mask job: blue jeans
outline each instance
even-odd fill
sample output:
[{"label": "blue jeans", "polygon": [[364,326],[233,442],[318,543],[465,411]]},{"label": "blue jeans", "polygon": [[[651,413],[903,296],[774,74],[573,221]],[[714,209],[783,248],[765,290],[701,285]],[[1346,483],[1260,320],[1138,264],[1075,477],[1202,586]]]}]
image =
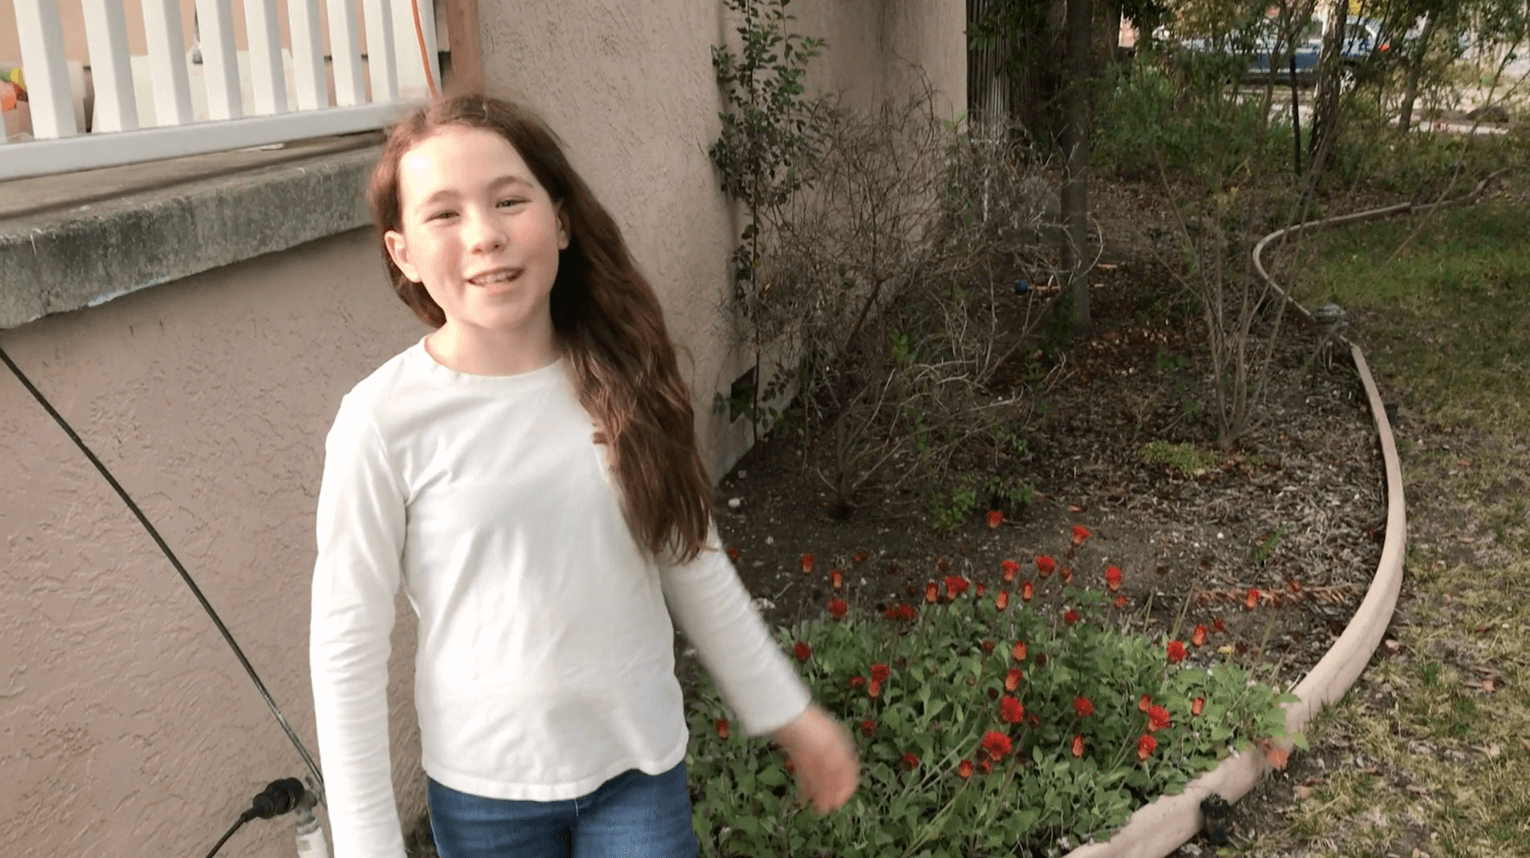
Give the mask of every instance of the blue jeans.
[{"label": "blue jeans", "polygon": [[457,792],[428,778],[427,795],[435,844],[441,858],[696,858],[699,847],[692,826],[684,763],[658,776],[631,769],[606,781],[592,793],[575,799],[543,802],[493,799]]}]

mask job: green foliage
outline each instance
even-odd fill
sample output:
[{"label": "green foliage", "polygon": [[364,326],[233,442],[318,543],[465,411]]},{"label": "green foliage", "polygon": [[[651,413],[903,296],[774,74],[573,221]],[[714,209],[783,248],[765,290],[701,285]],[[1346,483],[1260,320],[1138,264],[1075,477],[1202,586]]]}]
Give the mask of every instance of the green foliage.
[{"label": "green foliage", "polygon": [[1255,173],[1291,169],[1291,130],[1288,121],[1266,122],[1261,99],[1238,100],[1229,82],[1242,59],[1186,54],[1176,58],[1175,72],[1141,59],[1135,66],[1115,67],[1108,81],[1092,138],[1094,163],[1098,168],[1128,179],[1157,178],[1159,159],[1171,173],[1196,175],[1220,185],[1225,180],[1238,180]]},{"label": "green foliage", "polygon": [[961,485],[951,490],[949,497],[937,495],[931,506],[934,529],[938,532],[952,532],[963,524],[977,505],[977,492],[969,480],[964,480]]},{"label": "green foliage", "polygon": [[[713,66],[727,108],[719,114],[723,124],[722,135],[708,151],[723,176],[722,188],[730,197],[744,201],[753,209],[781,201],[800,186],[802,176],[793,168],[810,153],[815,142],[814,129],[809,122],[812,110],[804,85],[807,64],[827,45],[823,40],[786,32],[786,26],[793,18],[785,12],[791,0],[726,0],[726,6],[742,18],[736,31],[741,41],[741,51],[737,56],[727,47],[713,47]],[[753,237],[746,227],[745,240]]]},{"label": "green foliage", "polygon": [[[799,667],[817,701],[853,730],[862,764],[862,783],[855,797],[832,816],[822,819],[800,810],[780,752],[733,729],[721,738],[716,722],[727,716],[715,688],[706,682],[688,717],[692,739],[686,763],[693,781],[694,823],[705,856],[991,856],[1046,853],[1062,844],[1105,838],[1140,805],[1163,794],[1174,794],[1234,748],[1246,750],[1254,739],[1284,734],[1286,695],[1255,681],[1240,667],[1201,650],[1180,664],[1170,663],[1165,643],[1135,631],[1126,613],[1105,603],[1104,593],[1063,584],[1059,575],[1042,580],[1034,603],[1014,597],[1001,611],[992,592],[978,598],[972,580],[955,576],[931,584],[938,601],[899,620],[853,610],[842,620],[814,620],[783,630],[779,641],[788,652],[805,643],[812,653]],[[996,758],[979,747],[990,732],[1007,737],[1013,747]],[[1170,724],[1152,731],[1142,697],[1166,711]],[[1139,755],[1139,739],[1151,734],[1157,747]],[[1019,721],[1005,720],[1004,706],[1019,703]],[[1077,699],[1086,698],[1093,712],[1080,716]],[[1192,714],[1197,697],[1205,707]]]},{"label": "green foliage", "polygon": [[1139,455],[1145,463],[1167,466],[1185,476],[1197,476],[1205,473],[1217,466],[1218,460],[1216,455],[1199,449],[1191,443],[1173,443],[1162,440],[1157,440],[1144,444],[1139,450]]}]

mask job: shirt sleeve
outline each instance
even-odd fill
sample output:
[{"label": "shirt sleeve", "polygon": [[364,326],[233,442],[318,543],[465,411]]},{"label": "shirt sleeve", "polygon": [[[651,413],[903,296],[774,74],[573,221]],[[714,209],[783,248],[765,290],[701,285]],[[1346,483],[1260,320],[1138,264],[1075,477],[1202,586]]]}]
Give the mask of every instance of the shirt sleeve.
[{"label": "shirt sleeve", "polygon": [[335,858],[404,858],[403,839],[392,785],[387,699],[390,638],[395,618],[394,599],[399,587],[405,528],[405,497],[372,418],[361,404],[347,397],[326,440],[325,463],[317,507],[316,531],[318,547],[311,606],[310,661],[317,730]]},{"label": "shirt sleeve", "polygon": [[709,535],[707,544],[694,560],[681,564],[660,564],[661,580],[667,604],[682,630],[697,649],[701,661],[717,683],[723,697],[749,735],[759,736],[774,732],[801,714],[812,700],[809,691],[767,629],[730,561],[722,550],[715,529]]}]

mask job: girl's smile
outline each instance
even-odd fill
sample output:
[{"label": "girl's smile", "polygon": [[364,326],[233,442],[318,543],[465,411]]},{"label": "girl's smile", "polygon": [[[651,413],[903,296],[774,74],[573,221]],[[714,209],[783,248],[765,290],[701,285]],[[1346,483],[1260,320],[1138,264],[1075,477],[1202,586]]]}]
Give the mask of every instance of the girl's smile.
[{"label": "girl's smile", "polygon": [[568,230],[557,205],[537,180],[520,154],[502,135],[483,129],[447,124],[403,154],[399,164],[401,229],[385,234],[387,250],[406,277],[422,284],[447,317],[444,326],[427,340],[427,348],[439,362],[461,371],[488,374],[513,374],[546,365],[556,356],[549,295],[558,272],[559,252],[568,245]]}]

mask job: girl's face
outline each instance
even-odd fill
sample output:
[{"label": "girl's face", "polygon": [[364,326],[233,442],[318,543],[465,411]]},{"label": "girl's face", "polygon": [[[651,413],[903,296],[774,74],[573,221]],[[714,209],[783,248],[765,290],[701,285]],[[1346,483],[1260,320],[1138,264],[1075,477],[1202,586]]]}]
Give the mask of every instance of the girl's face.
[{"label": "girl's face", "polygon": [[509,333],[533,338],[552,337],[549,296],[558,270],[559,252],[569,244],[565,219],[518,152],[503,136],[490,130],[447,124],[402,154],[398,171],[401,229],[384,235],[387,251],[407,278],[421,283],[446,315],[445,327],[460,335]]}]

